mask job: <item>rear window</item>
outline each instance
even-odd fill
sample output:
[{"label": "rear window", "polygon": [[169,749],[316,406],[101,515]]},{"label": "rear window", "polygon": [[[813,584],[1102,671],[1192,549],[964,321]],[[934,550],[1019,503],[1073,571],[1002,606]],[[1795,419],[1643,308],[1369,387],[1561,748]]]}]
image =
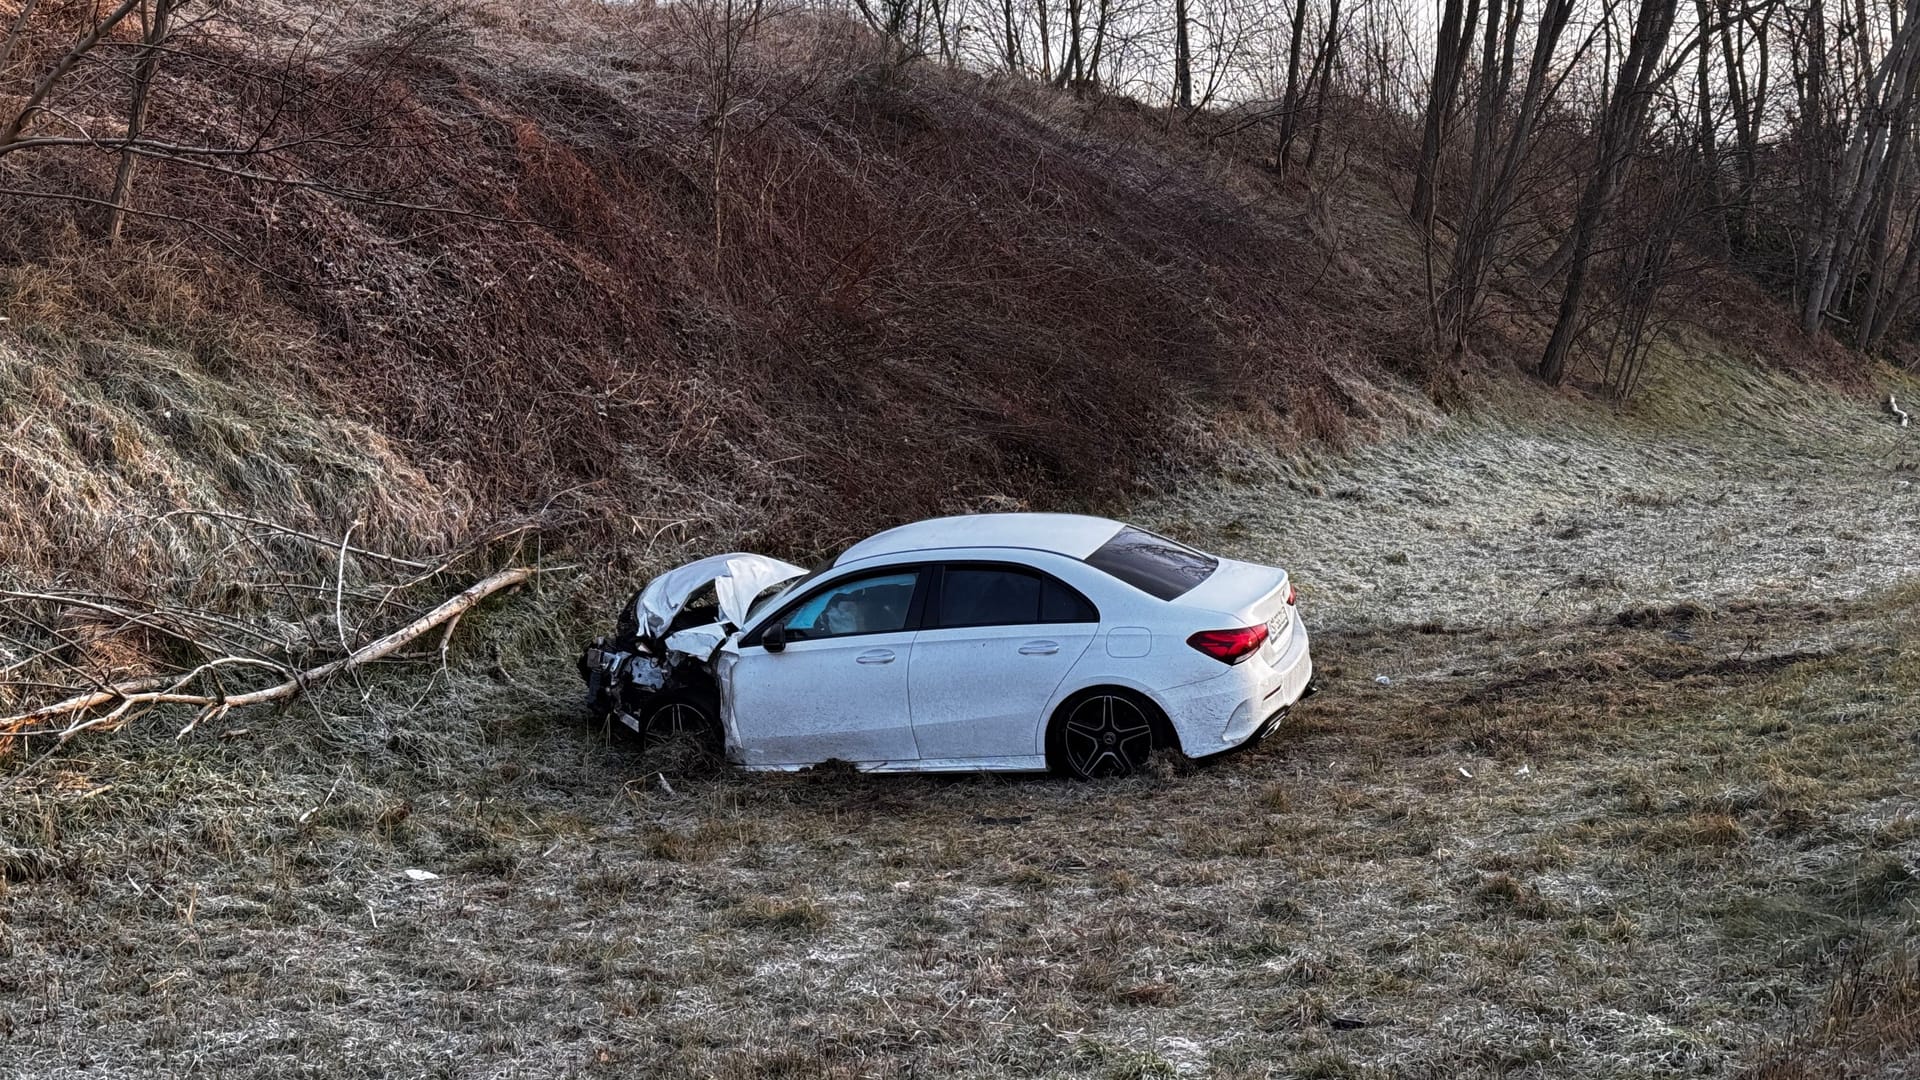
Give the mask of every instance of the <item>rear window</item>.
[{"label": "rear window", "polygon": [[1127,526],[1084,560],[1090,565],[1163,601],[1176,599],[1207,579],[1219,565],[1217,559],[1179,543],[1132,526]]}]

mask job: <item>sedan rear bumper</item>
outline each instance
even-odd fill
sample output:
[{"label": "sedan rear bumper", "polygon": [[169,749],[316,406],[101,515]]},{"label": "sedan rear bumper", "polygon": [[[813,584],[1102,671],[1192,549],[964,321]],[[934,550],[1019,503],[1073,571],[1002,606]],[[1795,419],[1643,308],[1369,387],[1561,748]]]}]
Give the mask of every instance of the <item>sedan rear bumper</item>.
[{"label": "sedan rear bumper", "polygon": [[1192,758],[1208,757],[1254,742],[1278,724],[1288,710],[1307,694],[1314,673],[1307,632],[1300,619],[1294,618],[1285,641],[1215,677],[1162,692],[1160,700],[1179,739],[1181,750]]}]

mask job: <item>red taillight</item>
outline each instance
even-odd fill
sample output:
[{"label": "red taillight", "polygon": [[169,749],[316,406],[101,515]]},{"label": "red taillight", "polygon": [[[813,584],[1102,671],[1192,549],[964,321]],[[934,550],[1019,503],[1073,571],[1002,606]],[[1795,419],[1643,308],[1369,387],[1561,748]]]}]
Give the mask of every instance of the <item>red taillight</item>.
[{"label": "red taillight", "polygon": [[1291,606],[1296,604],[1297,598],[1297,594],[1293,585],[1290,581],[1288,591],[1286,598],[1286,603]]},{"label": "red taillight", "polygon": [[1237,664],[1253,654],[1268,638],[1268,630],[1265,624],[1235,629],[1201,631],[1188,638],[1188,645],[1224,663]]}]

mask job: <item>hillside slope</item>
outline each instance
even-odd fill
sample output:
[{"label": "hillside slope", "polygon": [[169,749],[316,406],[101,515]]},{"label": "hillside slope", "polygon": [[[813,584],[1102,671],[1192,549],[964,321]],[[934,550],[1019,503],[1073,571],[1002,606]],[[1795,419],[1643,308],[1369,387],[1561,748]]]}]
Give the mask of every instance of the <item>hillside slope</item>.
[{"label": "hillside slope", "polygon": [[[1715,273],[1627,407],[1516,375],[1544,334],[1535,296],[1501,292],[1465,370],[1437,371],[1422,345],[1426,271],[1402,211],[1392,118],[1348,117],[1316,170],[1275,177],[1257,130],[1228,135],[1135,104],[904,63],[843,23],[784,20],[722,70],[711,30],[679,12],[555,1],[471,6],[452,22],[359,3],[249,5],[198,55],[164,67],[153,130],[176,140],[273,136],[275,184],[154,163],[121,244],[103,244],[97,205],[0,196],[0,653],[0,707],[46,698],[47,688],[205,660],[173,635],[217,632],[299,664],[371,638],[498,563],[540,561],[551,571],[395,665],[328,681],[285,708],[241,710],[193,731],[165,708],[62,745],[54,727],[0,746],[0,1076],[982,1076],[1910,1076],[1914,1067],[1913,903],[1920,897],[1913,560],[1920,445],[1878,413],[1878,392],[1916,384],[1796,336],[1773,298]],[[571,657],[643,572],[684,555],[746,545],[802,559],[905,516],[1013,506],[1102,509],[1295,572],[1326,690],[1252,753],[1095,786],[1045,779],[737,775],[672,747],[634,754],[585,729]],[[6,158],[4,185],[64,193],[106,190],[114,158],[88,150]],[[116,82],[87,76],[76,114],[114,115]],[[147,620],[103,615],[134,602],[169,608]]]},{"label": "hillside slope", "polygon": [[[1436,371],[1423,340],[1429,285],[1395,161],[1404,120],[1353,115],[1316,170],[1276,176],[1263,132],[906,61],[851,23],[784,14],[728,54],[713,45],[728,28],[693,12],[555,3],[462,9],[290,6],[231,13],[161,69],[148,131],[158,140],[268,148],[234,174],[162,161],[143,163],[135,214],[118,246],[101,242],[98,206],[0,194],[12,228],[0,241],[0,335],[8,382],[0,502],[21,532],[0,560],[35,577],[74,573],[97,584],[151,583],[205,537],[138,538],[104,552],[73,541],[184,509],[244,510],[289,526],[411,551],[436,549],[500,520],[538,518],[556,542],[629,558],[677,546],[755,546],[801,558],[894,521],[946,511],[1021,505],[1100,506],[1183,469],[1434,423],[1428,394],[1459,405],[1486,370],[1498,387],[1542,340],[1540,301],[1523,290],[1496,296],[1476,368]],[[1683,314],[1756,362],[1851,379],[1863,369],[1835,348],[1794,338],[1781,307],[1749,284],[1713,274]],[[64,193],[106,190],[116,156],[85,148],[8,155],[4,188]],[[65,106],[112,117],[124,84],[83,67]],[[28,60],[64,46],[64,24],[49,16]]]},{"label": "hillside slope", "polygon": [[[257,89],[284,62],[293,28],[264,16],[216,42],[223,52],[164,67],[151,126],[160,138],[237,141],[270,129],[283,148],[259,168],[329,188],[283,187],[154,163],[122,245],[100,245],[94,207],[0,197],[14,228],[0,243],[0,348],[35,374],[10,395],[9,450],[33,467],[0,474],[6,506],[36,506],[50,490],[111,489],[115,514],[250,507],[335,536],[358,517],[371,537],[404,547],[510,514],[587,524],[600,547],[660,535],[804,552],[902,518],[970,507],[1098,501],[1174,461],[1206,460],[1226,444],[1226,415],[1261,442],[1336,439],[1398,417],[1382,364],[1407,363],[1403,270],[1322,249],[1302,200],[1225,144],[1215,148],[1122,101],[1086,100],[898,60],[850,25],[793,18],[722,79],[691,29],[665,15],[564,6],[493,9],[445,26],[344,19],[323,27],[295,100]],[[42,190],[105,187],[112,154],[14,155],[7,166]],[[77,498],[6,556],[47,572],[62,561],[60,536],[97,530],[104,512]],[[303,476],[314,490],[290,490],[277,468]],[[110,83],[85,90],[110,114]],[[228,453],[278,464],[227,468]]]}]

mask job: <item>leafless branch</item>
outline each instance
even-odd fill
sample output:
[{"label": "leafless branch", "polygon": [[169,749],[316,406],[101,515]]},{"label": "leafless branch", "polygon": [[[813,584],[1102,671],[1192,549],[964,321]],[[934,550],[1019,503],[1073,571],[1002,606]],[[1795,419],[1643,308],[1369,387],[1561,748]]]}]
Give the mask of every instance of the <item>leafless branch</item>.
[{"label": "leafless branch", "polygon": [[[0,736],[56,735],[62,743],[86,731],[116,727],[158,705],[174,704],[198,706],[199,714],[180,732],[184,736],[203,722],[219,718],[234,709],[288,700],[325,681],[396,653],[431,630],[456,619],[488,597],[529,580],[540,571],[533,567],[519,567],[494,573],[389,634],[332,661],[294,674],[280,683],[238,694],[186,692],[186,688],[221,669],[240,666],[277,667],[245,657],[218,657],[178,676],[149,677],[112,684],[8,717],[0,718]],[[60,728],[36,727],[50,720],[65,720]]]}]

